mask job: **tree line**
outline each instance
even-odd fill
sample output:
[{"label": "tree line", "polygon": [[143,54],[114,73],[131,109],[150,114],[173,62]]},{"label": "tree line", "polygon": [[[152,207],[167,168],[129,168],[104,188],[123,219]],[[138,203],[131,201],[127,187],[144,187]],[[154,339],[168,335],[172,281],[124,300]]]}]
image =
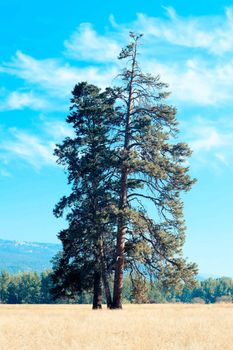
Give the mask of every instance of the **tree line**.
[{"label": "tree line", "polygon": [[47,304],[52,302],[52,297],[50,292],[51,284],[51,272],[47,271],[40,274],[36,272],[26,272],[15,274],[11,274],[6,271],[2,271],[0,275],[0,302],[6,304]]},{"label": "tree line", "polygon": [[[164,303],[168,302],[197,303],[207,303],[226,302],[231,303],[233,299],[233,279],[225,277],[215,279],[209,278],[200,282],[192,289],[185,287],[179,292],[174,290],[166,291],[157,283],[151,284],[149,280],[145,281],[141,279],[137,279],[132,282],[131,277],[127,274],[124,278],[124,286],[122,292],[122,299],[124,303],[133,303],[137,304],[146,303]],[[53,295],[51,292],[52,286],[52,271],[48,270],[40,274],[33,272],[27,272],[15,274],[11,274],[6,271],[2,271],[0,275],[0,303],[5,304],[50,304],[59,303],[68,304],[72,303],[85,304],[92,304],[92,293],[85,291],[81,293],[73,293],[54,300]],[[113,285],[113,280],[109,283]]]},{"label": "tree line", "polygon": [[53,296],[59,298],[67,295],[93,291],[93,309],[102,308],[102,301],[105,297],[108,308],[117,309],[122,308],[123,278],[125,270],[130,276],[133,284],[140,280],[158,281],[166,288],[180,288],[194,285],[197,272],[197,265],[189,262],[182,256],[182,249],[185,239],[185,224],[183,214],[183,202],[180,195],[190,190],[195,180],[190,177],[187,159],[192,154],[187,144],[177,141],[178,133],[178,125],[175,108],[165,102],[169,95],[166,84],[160,81],[160,77],[143,72],[138,61],[138,52],[142,35],[130,33],[130,42],[119,54],[119,64],[121,68],[116,79],[116,86],[108,87],[103,90],[96,86],[81,81],[73,88],[69,115],[65,121],[73,128],[74,136],[68,137],[60,144],[56,145],[55,152],[58,164],[64,166],[71,189],[70,194],[61,198],[54,211],[56,218],[65,215],[69,227],[59,232],[58,237],[62,243],[62,251],[54,258],[53,283]]}]

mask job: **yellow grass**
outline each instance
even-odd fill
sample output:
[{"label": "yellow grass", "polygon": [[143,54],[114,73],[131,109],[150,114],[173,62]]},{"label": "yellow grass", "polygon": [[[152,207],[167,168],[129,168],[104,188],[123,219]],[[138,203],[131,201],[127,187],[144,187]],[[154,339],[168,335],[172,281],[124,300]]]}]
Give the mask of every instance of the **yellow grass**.
[{"label": "yellow grass", "polygon": [[154,350],[158,349],[163,350],[216,350],[233,350],[233,306],[229,305],[179,305],[126,305],[122,311],[92,311],[88,305],[24,305],[18,306],[0,305],[0,350],[114,350]]}]

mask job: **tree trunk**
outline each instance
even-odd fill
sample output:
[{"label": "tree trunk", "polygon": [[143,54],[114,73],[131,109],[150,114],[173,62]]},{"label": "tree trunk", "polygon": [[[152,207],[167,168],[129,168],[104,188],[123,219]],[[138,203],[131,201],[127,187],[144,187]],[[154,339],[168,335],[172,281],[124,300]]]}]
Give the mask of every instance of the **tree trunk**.
[{"label": "tree trunk", "polygon": [[124,171],[122,175],[121,184],[121,193],[120,198],[121,202],[120,205],[120,209],[122,212],[119,217],[118,224],[117,246],[116,253],[116,262],[115,271],[114,286],[113,303],[112,308],[117,309],[122,309],[122,297],[123,279],[124,261],[125,239],[126,227],[125,220],[123,212],[126,206],[127,202],[127,175],[128,177],[127,171]]},{"label": "tree trunk", "polygon": [[101,238],[99,246],[100,250],[100,256],[101,266],[102,278],[105,291],[106,300],[107,306],[107,308],[111,308],[112,306],[112,299],[111,294],[108,277],[107,265],[106,263],[104,251],[104,247],[103,238]]},{"label": "tree trunk", "polygon": [[95,271],[94,274],[94,283],[93,300],[93,305],[92,309],[102,309],[102,288],[101,277],[101,273],[97,271]]},{"label": "tree trunk", "polygon": [[105,292],[107,307],[108,308],[112,308],[112,300],[110,288],[108,280],[108,277],[105,271],[103,271],[103,275],[102,276]]},{"label": "tree trunk", "polygon": [[[127,207],[127,182],[129,171],[127,165],[123,165],[122,169],[121,182],[121,189],[120,194],[119,207],[120,213],[118,221],[118,228],[117,239],[116,254],[115,273],[114,282],[113,303],[112,308],[117,309],[122,309],[122,298],[123,278],[124,262],[125,240],[126,229],[127,231],[125,216],[125,210]],[[131,70],[128,88],[128,95],[126,116],[125,123],[124,151],[128,152],[130,143],[130,127],[131,117],[133,109],[133,100],[132,96],[133,90],[133,82],[135,71],[136,57],[137,51],[137,47],[135,44],[132,60],[132,70]]]}]

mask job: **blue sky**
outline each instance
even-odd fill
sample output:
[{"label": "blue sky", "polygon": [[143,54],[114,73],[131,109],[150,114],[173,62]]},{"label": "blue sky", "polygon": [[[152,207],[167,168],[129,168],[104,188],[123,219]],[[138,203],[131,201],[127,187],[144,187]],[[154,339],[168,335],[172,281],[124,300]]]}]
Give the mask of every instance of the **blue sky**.
[{"label": "blue sky", "polygon": [[66,222],[54,218],[52,212],[54,206],[61,196],[69,191],[63,169],[58,167],[53,156],[54,145],[72,132],[65,123],[72,88],[77,82],[87,80],[102,87],[113,83],[120,66],[115,57],[126,43],[129,30],[144,33],[140,60],[144,70],[160,76],[162,81],[169,83],[171,93],[170,103],[177,107],[181,133],[180,138],[188,143],[194,151],[190,164],[191,174],[199,180],[190,193],[184,196],[187,233],[184,255],[198,263],[201,273],[233,276],[232,237],[233,154],[233,3],[217,0],[193,1],[185,2],[180,0],[162,1],[154,0],[102,1],[41,1],[36,3],[31,1],[2,0],[0,6],[0,220],[0,238],[20,240],[56,242],[56,235]]}]

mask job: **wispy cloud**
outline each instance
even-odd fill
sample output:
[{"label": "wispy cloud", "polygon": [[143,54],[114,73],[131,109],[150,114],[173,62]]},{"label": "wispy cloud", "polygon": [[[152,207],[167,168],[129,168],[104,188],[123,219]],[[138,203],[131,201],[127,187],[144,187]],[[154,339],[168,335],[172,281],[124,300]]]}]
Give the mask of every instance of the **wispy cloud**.
[{"label": "wispy cloud", "polygon": [[[21,53],[19,53],[11,63],[6,64],[0,69],[4,72],[21,78],[29,84],[33,90],[26,92],[14,91],[10,93],[0,105],[0,110],[30,108],[36,110],[55,110],[64,108],[65,101],[67,103],[72,89],[77,82],[84,81],[88,81],[97,85],[103,88],[113,82],[118,72],[118,68],[114,65],[107,68],[103,67],[97,67],[75,68],[68,65],[63,65],[59,66],[59,62],[55,60],[50,62],[51,68],[46,64],[46,60],[40,61]],[[183,61],[177,61],[170,64],[162,63],[155,59],[147,60],[145,57],[142,62],[143,69],[155,75],[160,74],[162,80],[168,83],[172,92],[173,100],[178,101],[201,105],[214,105],[218,103],[223,103],[231,101],[233,92],[233,60],[223,63],[211,64],[202,59],[194,58]],[[30,64],[31,60],[35,63],[34,66]]]},{"label": "wispy cloud", "polygon": [[[223,166],[233,167],[233,126],[231,122],[226,119],[213,121],[211,120],[207,120],[202,117],[198,117],[191,120],[189,123],[183,124],[183,129],[185,137],[193,151],[193,158],[197,164],[201,164],[208,167],[211,165],[215,167],[216,169]],[[190,129],[190,124],[192,126]]]},{"label": "wispy cloud", "polygon": [[[114,77],[119,73],[119,66],[115,59],[121,48],[127,42],[126,33],[130,30],[145,33],[141,48],[143,55],[139,56],[143,69],[155,75],[160,74],[162,81],[169,83],[171,92],[172,104],[180,106],[184,105],[189,108],[225,106],[231,107],[233,91],[233,41],[229,40],[233,35],[233,13],[230,7],[221,16],[195,17],[180,17],[173,8],[166,8],[167,17],[160,18],[139,14],[134,22],[122,24],[118,24],[112,15],[110,19],[112,25],[111,30],[101,34],[96,31],[90,23],[82,23],[70,36],[64,43],[64,49],[59,59],[49,58],[42,60],[18,50],[12,59],[0,65],[0,73],[19,78],[22,82],[22,88],[16,91],[7,92],[4,87],[0,88],[0,93],[3,97],[0,106],[0,110],[29,108],[40,111],[53,110],[67,110],[70,94],[75,84],[81,81],[87,81],[102,87],[112,84]],[[63,122],[43,120],[40,132],[41,138],[32,135],[27,132],[15,130],[11,138],[3,143],[4,151],[21,158],[37,167],[55,164],[52,154],[53,144],[64,137],[71,136],[72,132]],[[224,164],[233,164],[232,158],[233,128],[220,125],[223,116],[219,115],[215,123],[204,117],[199,120],[190,120],[188,128],[192,125],[192,133],[185,133],[194,151],[194,159],[204,162],[212,157],[216,162]]]},{"label": "wispy cloud", "polygon": [[55,158],[53,155],[54,143],[40,139],[40,138],[25,132],[20,131],[14,128],[10,130],[11,134],[11,140],[3,141],[0,145],[0,149],[11,159],[17,158],[22,159],[30,164],[37,169],[38,169],[45,165],[55,165]]},{"label": "wispy cloud", "polygon": [[13,91],[0,102],[0,111],[3,110],[17,110],[26,108],[30,108],[34,110],[39,110],[48,109],[50,105],[48,101],[47,100],[40,97],[35,96],[35,94],[31,91],[27,92]]},{"label": "wispy cloud", "polygon": [[144,66],[146,70],[154,75],[159,72],[162,80],[169,84],[173,100],[175,103],[180,102],[184,102],[193,105],[201,105],[210,106],[220,104],[231,103],[233,91],[233,59],[224,64],[216,63],[215,64],[207,62],[202,59],[192,58],[181,62],[177,61],[170,64],[165,64],[155,60],[144,61]]},{"label": "wispy cloud", "polygon": [[[0,67],[0,72],[15,76],[26,82],[30,89],[27,93],[12,92],[8,99],[8,104],[14,108],[21,108],[25,107],[38,108],[48,107],[49,101],[56,110],[56,101],[67,105],[67,100],[73,87],[77,82],[86,81],[96,84],[102,87],[111,84],[114,78],[119,72],[116,58],[121,48],[125,43],[123,39],[128,30],[132,29],[138,32],[145,32],[142,48],[143,54],[141,58],[143,68],[149,71],[155,75],[160,74],[163,81],[170,84],[174,102],[185,102],[200,105],[212,105],[229,102],[233,93],[233,59],[227,54],[233,52],[233,41],[228,39],[233,36],[233,17],[231,8],[227,8],[224,15],[217,17],[181,17],[171,8],[167,8],[167,18],[150,17],[141,13],[133,23],[119,24],[111,17],[112,30],[100,35],[89,23],[82,23],[64,43],[65,50],[61,59],[49,59],[39,60],[18,50],[11,61],[3,63]],[[78,60],[69,62],[69,57]],[[85,61],[84,65],[80,65],[79,60]],[[215,55],[222,55],[220,61]],[[30,93],[32,98],[29,102]],[[181,55],[180,47],[183,51]],[[45,97],[47,93],[47,102]]]},{"label": "wispy cloud", "polygon": [[3,63],[0,67],[0,72],[15,76],[29,83],[33,87],[53,95],[60,99],[63,99],[69,96],[71,91],[75,84],[81,81],[89,81],[102,87],[109,83],[115,75],[116,71],[114,67],[97,67],[91,66],[82,68],[74,67],[67,63],[63,63],[59,60],[53,59],[39,60],[31,56],[25,54],[18,50],[11,62]]},{"label": "wispy cloud", "polygon": [[190,143],[191,146],[195,153],[196,152],[206,152],[211,151],[214,149],[219,150],[217,149],[227,147],[232,143],[233,137],[233,133],[222,133],[215,127],[206,125],[198,128],[193,127],[194,139]]},{"label": "wispy cloud", "polygon": [[42,115],[40,117],[40,123],[32,133],[27,130],[21,130],[17,128],[6,129],[2,128],[1,132],[0,153],[0,158],[3,163],[5,162],[5,166],[4,170],[0,169],[1,176],[8,176],[7,165],[13,161],[19,159],[31,165],[36,169],[39,169],[46,166],[56,166],[56,157],[53,155],[55,144],[61,142],[66,137],[72,137],[74,134],[72,128],[63,121],[59,120],[49,120],[46,116]]},{"label": "wispy cloud", "polygon": [[233,36],[233,15],[232,8],[227,7],[224,16],[186,17],[179,16],[173,8],[167,6],[166,11],[169,18],[165,19],[154,17],[150,17],[144,14],[139,14],[135,26],[146,35],[153,37],[161,41],[165,41],[170,44],[192,48],[203,49],[208,50],[211,54],[222,55],[233,50],[233,41],[228,39]]},{"label": "wispy cloud", "polygon": [[69,39],[64,42],[64,45],[66,49],[66,55],[76,59],[81,60],[95,62],[109,62],[113,63],[116,59],[121,47],[117,41],[113,39],[108,35],[99,35],[92,27],[91,23],[82,23],[72,35]]},{"label": "wispy cloud", "polygon": [[70,137],[74,136],[74,133],[71,127],[70,127],[63,121],[55,120],[57,121],[46,121],[44,124],[44,129],[46,133],[53,137],[54,140],[59,141],[59,140],[64,138],[65,137]]},{"label": "wispy cloud", "polygon": [[11,172],[8,172],[8,171],[4,169],[0,169],[0,176],[5,177],[10,177],[13,176],[9,173]]}]

